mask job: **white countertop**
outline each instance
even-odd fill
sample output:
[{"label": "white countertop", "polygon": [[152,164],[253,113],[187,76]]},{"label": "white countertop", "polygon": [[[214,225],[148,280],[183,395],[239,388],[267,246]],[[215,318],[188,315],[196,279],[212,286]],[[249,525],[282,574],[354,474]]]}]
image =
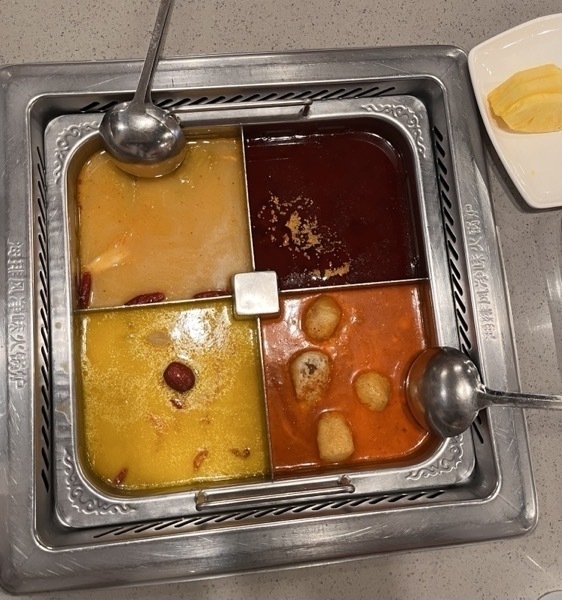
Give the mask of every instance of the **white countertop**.
[{"label": "white countertop", "polygon": [[[521,538],[446,549],[376,557],[341,564],[216,579],[211,581],[114,590],[58,593],[44,596],[54,600],[205,598],[225,599],[316,598],[447,599],[451,598],[488,599],[497,598],[535,600],[550,591],[562,589],[562,413],[529,412],[528,422],[539,509],[539,524],[531,534]],[[453,44],[469,50],[482,41],[529,19],[561,11],[560,0],[454,0],[448,3],[431,0],[398,3],[388,0],[308,0],[304,2],[285,0],[177,0],[164,52],[165,57],[205,54],[421,44]],[[562,254],[561,243],[562,210],[537,212],[525,207],[492,151],[489,158],[492,197],[503,251],[519,359],[521,386],[526,392],[561,393],[560,355],[562,330],[553,326],[562,309],[551,301],[560,290]],[[143,58],[157,10],[157,0],[0,0],[0,64],[39,62]],[[0,590],[0,600],[10,596]]]}]

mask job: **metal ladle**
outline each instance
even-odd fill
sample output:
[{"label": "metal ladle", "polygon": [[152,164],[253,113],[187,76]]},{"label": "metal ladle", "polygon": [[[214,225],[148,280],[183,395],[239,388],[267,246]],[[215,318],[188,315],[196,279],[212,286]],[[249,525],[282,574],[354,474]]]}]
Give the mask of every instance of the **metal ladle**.
[{"label": "metal ladle", "polygon": [[186,141],[184,134],[176,117],[167,111],[154,105],[151,99],[151,88],[154,70],[158,60],[172,10],[173,0],[161,0],[154,29],[135,95],[132,101],[118,104],[106,112],[100,125],[100,132],[107,151],[122,170],[141,177],[159,177],[176,169],[184,160]]},{"label": "metal ladle", "polygon": [[562,396],[504,392],[494,391],[485,387],[473,362],[459,350],[448,347],[426,349],[417,356],[410,367],[406,381],[406,395],[409,406],[415,418],[421,426],[445,438],[459,435],[470,427],[480,410],[494,405],[524,408],[562,409]]}]

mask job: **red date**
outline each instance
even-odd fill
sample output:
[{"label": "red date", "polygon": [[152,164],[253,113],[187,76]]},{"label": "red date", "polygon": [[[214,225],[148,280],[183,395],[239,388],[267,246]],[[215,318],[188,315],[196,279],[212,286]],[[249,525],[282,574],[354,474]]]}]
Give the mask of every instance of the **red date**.
[{"label": "red date", "polygon": [[177,392],[184,393],[190,390],[195,385],[195,375],[191,368],[183,363],[174,361],[167,366],[163,374],[164,380],[170,388]]},{"label": "red date", "polygon": [[80,309],[85,309],[89,307],[91,295],[92,279],[90,272],[85,271],[81,274],[78,287],[78,305]]},{"label": "red date", "polygon": [[124,468],[119,471],[119,473],[114,477],[113,481],[113,485],[116,486],[120,486],[126,477],[128,472],[128,468]]},{"label": "red date", "polygon": [[136,296],[125,303],[126,306],[145,304],[155,303],[163,301],[166,297],[164,293],[160,292],[153,292]]}]

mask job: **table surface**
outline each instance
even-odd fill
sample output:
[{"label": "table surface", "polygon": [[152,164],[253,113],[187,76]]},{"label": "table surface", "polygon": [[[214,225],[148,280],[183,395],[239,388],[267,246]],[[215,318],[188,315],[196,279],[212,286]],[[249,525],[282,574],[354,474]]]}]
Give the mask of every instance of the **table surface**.
[{"label": "table surface", "polygon": [[[375,557],[341,564],[222,578],[209,581],[124,589],[48,594],[50,600],[205,598],[223,599],[320,598],[448,599],[452,598],[483,599],[501,598],[535,600],[550,591],[562,590],[562,420],[560,412],[529,412],[527,418],[539,508],[539,521],[535,530],[525,537],[453,548]],[[304,49],[435,44],[454,44],[468,51],[475,45],[522,22],[562,10],[560,0],[453,0],[447,3],[430,0],[396,3],[389,0],[293,0],[177,0],[163,55],[167,57],[201,54],[278,51]],[[511,303],[522,390],[534,392],[561,393],[562,340],[560,296],[562,252],[561,245],[561,210],[535,211],[527,207],[508,178],[485,136],[492,196],[502,248]],[[0,64],[63,61],[144,58],[157,10],[157,0],[0,0]],[[0,590],[0,600],[10,597]]]}]

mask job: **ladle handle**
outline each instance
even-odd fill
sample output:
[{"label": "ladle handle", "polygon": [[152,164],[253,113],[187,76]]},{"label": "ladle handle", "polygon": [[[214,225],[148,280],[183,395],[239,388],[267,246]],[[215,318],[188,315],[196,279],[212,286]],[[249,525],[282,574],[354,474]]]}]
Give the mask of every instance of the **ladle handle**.
[{"label": "ladle handle", "polygon": [[491,390],[485,388],[480,399],[480,404],[482,408],[495,405],[519,408],[555,409],[559,410],[562,409],[562,396],[507,392],[502,392]]},{"label": "ladle handle", "polygon": [[142,104],[151,103],[151,89],[154,72],[164,40],[173,6],[174,0],[161,0],[153,32],[145,60],[137,88],[132,103],[137,104]]}]

